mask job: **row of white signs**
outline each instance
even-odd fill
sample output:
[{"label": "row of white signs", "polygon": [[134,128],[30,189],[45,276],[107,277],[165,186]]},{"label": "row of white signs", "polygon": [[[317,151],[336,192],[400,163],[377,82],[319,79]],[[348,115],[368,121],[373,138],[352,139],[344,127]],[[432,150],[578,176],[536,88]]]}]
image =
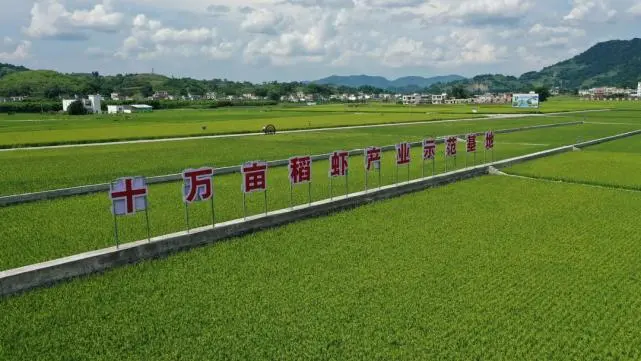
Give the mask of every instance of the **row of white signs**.
[{"label": "row of white signs", "polygon": [[[115,215],[129,215],[147,208],[148,187],[144,177],[123,177],[111,183],[110,190],[110,198],[112,202],[112,210]],[[195,202],[211,200],[213,196],[213,181],[214,169],[210,167],[204,167],[199,169],[187,169],[181,174],[184,181],[183,194],[183,201],[188,204]],[[266,174],[268,166],[267,162],[261,161],[246,162],[241,166],[242,182],[242,192],[247,193],[267,190]],[[290,183],[293,185],[311,182],[312,176],[312,157],[308,156],[290,157],[288,166]],[[334,151],[329,158],[329,177],[342,177],[347,175],[349,163],[349,151]],[[365,162],[365,170],[380,169],[382,147],[369,147],[364,150]],[[404,142],[396,145],[396,165],[408,165],[410,161],[410,143]],[[432,138],[423,140],[423,160],[434,160],[436,155],[436,142]],[[458,137],[446,137],[445,142],[446,146],[445,153],[446,157],[456,156]],[[476,152],[476,134],[468,134],[466,138],[467,152]],[[485,134],[485,150],[494,148],[494,133],[488,130]]]}]

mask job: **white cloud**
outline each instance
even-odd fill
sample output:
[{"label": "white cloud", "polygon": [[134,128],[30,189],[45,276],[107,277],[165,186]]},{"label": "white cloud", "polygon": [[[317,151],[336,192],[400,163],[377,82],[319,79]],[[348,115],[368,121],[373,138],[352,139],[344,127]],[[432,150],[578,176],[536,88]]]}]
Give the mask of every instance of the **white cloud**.
[{"label": "white cloud", "polygon": [[603,22],[610,21],[617,13],[612,4],[605,0],[573,0],[573,9],[563,18],[565,21],[582,22],[580,21]]},{"label": "white cloud", "polygon": [[637,16],[641,16],[641,2],[634,5],[627,10],[627,13]]},{"label": "white cloud", "polygon": [[244,21],[240,25],[241,29],[249,33],[262,34],[277,35],[289,25],[290,19],[286,18],[285,16],[266,9],[261,9],[259,10],[248,13]]},{"label": "white cloud", "polygon": [[529,33],[533,35],[547,36],[558,35],[581,36],[585,36],[586,32],[584,29],[561,26],[552,27],[543,25],[539,23],[537,23],[530,28]]},{"label": "white cloud", "polygon": [[462,2],[457,6],[452,8],[448,13],[448,17],[461,20],[463,23],[480,25],[491,24],[498,24],[506,22],[513,22],[525,16],[534,4],[527,0],[468,0]]},{"label": "white cloud", "polygon": [[123,13],[113,12],[109,1],[104,1],[103,3],[95,5],[92,9],[68,11],[65,6],[56,0],[44,0],[35,2],[31,10],[31,20],[29,26],[23,30],[26,35],[36,38],[52,38],[75,39],[82,39],[87,37],[86,31],[112,32],[118,30],[124,19]]},{"label": "white cloud", "polygon": [[[13,50],[5,51],[0,51],[0,60],[5,62],[10,61],[22,60],[28,58],[30,55],[31,45],[32,45],[30,41],[21,41]],[[13,42],[9,37],[5,37],[4,41],[5,45],[13,44]]]},{"label": "white cloud", "polygon": [[137,57],[141,59],[152,59],[164,55],[175,55],[185,57],[204,54],[214,59],[228,58],[237,47],[234,43],[225,41],[219,38],[215,28],[198,27],[181,29],[163,26],[162,22],[149,18],[143,14],[139,14],[133,19],[131,33],[124,41],[120,50],[115,55],[122,58]]}]

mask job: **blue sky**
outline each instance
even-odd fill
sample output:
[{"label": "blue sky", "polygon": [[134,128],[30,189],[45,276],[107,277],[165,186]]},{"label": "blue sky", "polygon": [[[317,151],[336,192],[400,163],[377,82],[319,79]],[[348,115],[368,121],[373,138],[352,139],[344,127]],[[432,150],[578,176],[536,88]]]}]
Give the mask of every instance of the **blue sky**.
[{"label": "blue sky", "polygon": [[30,1],[0,0],[0,61],[41,69],[53,69],[65,72],[99,72],[105,74],[149,72],[209,79],[223,78],[256,82],[274,80],[312,80],[331,75],[366,74],[393,78],[409,75],[434,76],[454,73],[467,76],[490,72],[516,75],[541,68],[580,53],[599,41],[640,37],[641,3],[636,0],[438,0],[430,1],[408,0],[54,0]]}]

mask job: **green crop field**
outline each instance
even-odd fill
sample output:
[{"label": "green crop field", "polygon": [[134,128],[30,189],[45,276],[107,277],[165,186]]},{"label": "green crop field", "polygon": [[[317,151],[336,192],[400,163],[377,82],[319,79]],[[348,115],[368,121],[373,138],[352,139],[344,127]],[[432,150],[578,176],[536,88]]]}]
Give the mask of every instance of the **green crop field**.
[{"label": "green crop field", "polygon": [[[0,169],[5,170],[0,175],[0,195],[23,193],[88,184],[103,183],[124,175],[139,174],[150,176],[177,173],[188,167],[198,167],[208,164],[218,167],[238,165],[246,161],[261,159],[266,160],[284,159],[296,154],[321,154],[340,149],[349,150],[374,145],[382,146],[395,144],[401,141],[419,141],[425,137],[467,133],[472,131],[483,132],[492,129],[506,129],[526,126],[569,122],[577,119],[549,117],[541,118],[499,119],[369,128],[263,136],[254,136],[181,141],[52,149],[0,151]],[[559,134],[554,143],[568,144],[575,140],[568,133],[596,137],[613,134],[633,127],[625,125],[589,125],[563,130],[559,128],[541,133],[531,133],[537,136],[527,141],[536,143],[540,134],[547,139],[552,134]]]},{"label": "green crop field", "polygon": [[480,117],[480,115],[469,115],[419,112],[399,114],[393,113],[378,113],[348,112],[343,114],[308,112],[291,112],[258,108],[239,110],[165,110],[152,113],[121,116],[111,115],[51,118],[49,116],[39,119],[37,115],[29,119],[9,119],[13,116],[3,116],[0,120],[0,147],[9,147],[35,145],[46,145],[139,139],[164,138],[179,136],[197,136],[217,134],[260,132],[265,125],[272,124],[279,130],[307,129],[421,121]]},{"label": "green crop field", "polygon": [[612,187],[617,187],[641,190],[641,135],[582,149],[581,151],[573,152],[518,165],[505,170],[511,174],[551,180],[565,181]]},{"label": "green crop field", "polygon": [[[280,159],[295,155],[318,154],[340,149],[348,150],[373,145],[389,145],[404,141],[417,141],[425,137],[531,125],[555,123],[574,119],[563,117],[483,120],[321,132],[186,141],[39,150],[19,150],[0,152],[0,164],[5,171],[0,178],[3,194],[11,194],[110,181],[118,177],[130,175],[149,176],[176,173],[188,167],[237,165],[245,161]],[[0,270],[113,245],[112,223],[107,194],[96,194],[0,208],[0,218],[7,220],[7,226],[0,229],[0,239],[4,240],[5,248],[0,257]],[[578,140],[593,139],[637,129],[635,125],[617,124],[585,124],[496,135],[496,158],[501,159],[574,143]],[[179,182],[152,186],[150,195],[152,232],[154,236],[184,230],[185,224]],[[240,175],[216,176],[216,213],[218,222],[242,217],[242,195],[240,191]],[[285,166],[269,170],[269,211],[289,207],[289,189]],[[316,161],[314,165],[313,201],[329,197],[326,161]],[[122,241],[138,240],[147,236],[141,215],[133,218],[123,218],[120,226]],[[364,190],[363,157],[351,157],[350,191]],[[191,216],[191,227],[206,225],[210,220],[209,207],[195,206]],[[388,152],[384,157],[383,184],[395,183],[394,154]],[[420,149],[413,149],[414,162],[411,167],[411,178],[421,177]],[[263,198],[255,194],[249,201],[249,212],[253,214],[263,211]],[[307,202],[307,189],[303,187],[295,190],[295,204]],[[443,146],[439,145],[436,172],[444,172]],[[346,188],[340,183],[335,185],[334,194],[343,194]],[[378,175],[372,174],[369,180],[371,186],[378,186]],[[457,162],[458,168],[464,167],[465,163],[462,153]],[[406,168],[400,168],[400,180],[406,180]],[[478,155],[478,163],[483,160],[482,150]],[[38,227],[29,227],[37,222]],[[86,224],[93,224],[88,230]]]},{"label": "green crop field", "polygon": [[346,112],[350,111],[371,112],[384,112],[401,113],[427,111],[439,113],[472,114],[513,114],[568,112],[590,110],[619,109],[632,109],[641,110],[641,102],[635,101],[630,102],[626,101],[582,101],[577,98],[571,97],[564,96],[560,97],[553,97],[549,101],[542,103],[539,109],[523,109],[513,108],[511,104],[470,104],[446,105],[427,105],[411,106],[392,104],[379,103],[359,104],[341,104],[321,105],[310,107],[305,106],[291,107],[282,110],[316,112]]},{"label": "green crop field", "polygon": [[[0,255],[0,270],[21,266],[31,263],[39,262],[114,245],[113,220],[110,211],[110,203],[107,192],[31,203],[0,208],[0,217],[7,226],[0,227],[0,237],[3,241],[3,251]],[[154,236],[185,230],[185,212],[182,200],[182,182],[151,185],[149,195],[151,230]],[[215,211],[219,222],[243,217],[241,178],[239,174],[215,176],[214,183],[216,198]],[[287,166],[268,169],[268,210],[274,210],[290,207]],[[127,242],[146,238],[145,219],[143,213],[132,217],[120,217],[119,224],[121,242]],[[312,201],[330,198],[328,174],[329,166],[327,161],[314,161],[313,166]],[[349,192],[362,191],[365,187],[364,161],[362,156],[350,156]],[[495,154],[496,160],[534,152],[548,148],[544,146],[512,144],[501,145],[497,137]],[[198,204],[190,208],[190,223],[192,227],[211,224],[210,204]],[[383,185],[396,183],[396,168],[394,164],[394,152],[385,152],[383,156],[381,179]],[[264,211],[263,194],[252,194],[247,198],[248,214],[256,214]],[[412,152],[413,162],[410,169],[410,178],[415,179],[422,175],[421,148],[414,148]],[[303,185],[294,189],[294,204],[308,203],[308,187]],[[444,172],[443,145],[438,145],[437,173]],[[335,182],[333,194],[337,196],[345,194],[344,178]],[[370,188],[379,187],[378,172],[370,172],[368,182]],[[407,167],[400,167],[398,180],[407,181]],[[460,169],[465,165],[462,149],[455,166]],[[431,163],[426,163],[426,175],[431,175]],[[483,152],[479,152],[477,160],[479,164],[483,159]],[[454,163],[451,159],[448,164],[448,170],[454,169]],[[290,155],[304,155],[303,152]],[[473,158],[469,156],[470,166]]]},{"label": "green crop field", "polygon": [[[638,308],[641,285],[635,278],[641,269],[640,233],[630,231],[641,208],[641,135],[502,169],[507,176],[484,176],[241,237],[152,261],[148,261],[0,300],[0,360],[280,360],[390,360],[401,359],[566,360],[641,359],[641,315]],[[419,140],[430,137],[584,120],[584,124],[496,135],[494,157],[503,159],[641,128],[641,102],[584,102],[557,97],[542,106],[542,113],[613,108],[607,111],[503,119],[495,118],[282,134],[92,146],[0,151],[0,196],[111,181],[122,176],[171,174],[190,167],[235,165],[252,160],[271,160]],[[161,111],[127,117],[0,116],[0,147],[256,131],[269,122],[283,130],[471,117],[473,106],[409,107],[375,104],[357,106],[330,106]],[[115,245],[108,192],[0,207],[0,271]],[[291,202],[287,166],[268,169],[267,211],[281,209],[330,197],[327,160],[313,162],[311,186],[295,186]],[[181,181],[149,186],[149,214],[152,237],[186,230]],[[366,177],[370,189],[432,174],[431,162],[421,163],[421,149],[414,147],[410,168],[394,166],[394,152],[384,152],[381,177],[374,171]],[[214,176],[216,223],[244,217],[239,174]],[[336,178],[330,192],[335,197],[365,189],[364,156],[351,156],[348,182]],[[121,243],[147,238],[144,214],[117,219]],[[190,228],[212,224],[209,202],[189,206]],[[262,193],[247,196],[247,216],[265,211]],[[504,105],[480,105],[478,114],[523,112]],[[449,160],[448,170],[465,167],[465,143],[460,142],[458,161]],[[444,145],[437,145],[436,173],[445,172]],[[478,138],[477,164],[484,161],[483,137]]]},{"label": "green crop field", "polygon": [[58,360],[81,359],[104,360],[217,360],[319,360],[474,359],[493,360],[633,360],[641,358],[641,315],[638,311],[641,286],[637,279],[641,269],[640,233],[628,231],[641,210],[641,194],[567,184],[554,184],[496,176],[486,176],[321,218],[304,221],[154,261],[122,268],[0,301],[3,326],[0,330],[0,360]]},{"label": "green crop field", "polygon": [[393,123],[482,117],[492,114],[519,114],[565,112],[608,109],[629,110],[641,110],[641,102],[584,102],[571,98],[559,97],[542,104],[541,109],[535,111],[515,109],[508,105],[429,105],[413,107],[375,103],[356,106],[340,104],[312,106],[239,108],[231,108],[208,110],[162,110],[147,114],[86,116],[76,117],[62,115],[34,114],[0,115],[0,148],[35,145],[44,145],[172,137],[177,136],[193,136],[236,133],[258,132],[267,124],[273,124],[280,130],[305,129]]}]

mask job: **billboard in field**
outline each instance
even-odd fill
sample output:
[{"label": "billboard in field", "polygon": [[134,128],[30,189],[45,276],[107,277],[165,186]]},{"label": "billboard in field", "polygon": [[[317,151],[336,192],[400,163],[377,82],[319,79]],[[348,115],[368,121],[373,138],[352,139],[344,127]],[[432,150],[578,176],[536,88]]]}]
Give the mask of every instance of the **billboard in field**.
[{"label": "billboard in field", "polygon": [[512,102],[512,106],[516,108],[539,108],[539,94],[513,94]]}]

